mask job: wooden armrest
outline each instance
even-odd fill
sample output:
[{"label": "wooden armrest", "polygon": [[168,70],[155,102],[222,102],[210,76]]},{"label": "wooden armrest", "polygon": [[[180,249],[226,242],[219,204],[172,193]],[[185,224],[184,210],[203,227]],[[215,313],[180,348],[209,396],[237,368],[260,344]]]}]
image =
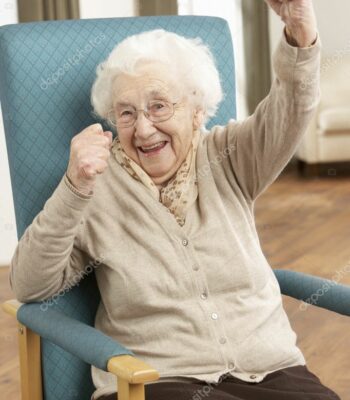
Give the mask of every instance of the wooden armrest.
[{"label": "wooden armrest", "polygon": [[[159,376],[159,372],[143,361],[131,355],[121,355],[110,358],[107,364],[107,370],[117,376],[118,382],[118,398],[121,400],[145,400],[144,384],[148,382],[158,380]],[[25,326],[18,322],[19,331],[20,358],[21,380],[21,386],[22,398],[26,398],[43,400],[42,387],[41,369],[40,346],[40,336],[35,333]],[[1,304],[3,310],[10,315],[16,318],[18,309],[24,304],[15,299],[11,299]]]},{"label": "wooden armrest", "polygon": [[158,371],[153,368],[145,362],[130,355],[122,355],[113,357],[108,361],[107,368],[108,371],[114,374],[118,377],[125,380],[129,383],[145,383],[150,381],[154,381],[159,379],[159,375]]},{"label": "wooden armrest", "polygon": [[1,305],[3,310],[8,314],[12,316],[16,317],[18,309],[24,303],[22,303],[15,299],[11,299],[6,301]]}]

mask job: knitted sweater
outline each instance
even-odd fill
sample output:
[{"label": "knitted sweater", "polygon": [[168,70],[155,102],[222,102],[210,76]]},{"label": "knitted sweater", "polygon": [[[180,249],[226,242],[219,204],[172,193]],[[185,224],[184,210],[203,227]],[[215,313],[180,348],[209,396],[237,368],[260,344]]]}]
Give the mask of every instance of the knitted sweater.
[{"label": "knitted sweater", "polygon": [[[169,210],[156,200],[142,183],[132,178],[111,155],[106,171],[98,176],[94,192],[89,196],[78,193],[64,175],[50,198],[20,239],[11,263],[10,283],[18,299],[23,302],[44,300],[77,281],[91,260],[99,261],[95,271],[101,297],[94,326],[115,339],[158,370],[162,380],[201,380],[217,382],[222,374],[228,373],[247,382],[261,382],[266,375],[276,370],[306,363],[296,343],[296,338],[283,307],[279,285],[271,268],[262,251],[254,221],[254,201],[277,177],[291,158],[300,142],[319,99],[319,67],[320,45],[319,39],[312,47],[303,49],[290,46],[283,37],[274,55],[273,65],[276,77],[269,94],[259,105],[253,115],[241,122],[232,120],[225,126],[217,126],[202,132],[196,158],[198,197],[189,210],[184,227],[179,226]],[[116,390],[116,376],[92,366],[92,378],[97,389],[93,398]]]}]

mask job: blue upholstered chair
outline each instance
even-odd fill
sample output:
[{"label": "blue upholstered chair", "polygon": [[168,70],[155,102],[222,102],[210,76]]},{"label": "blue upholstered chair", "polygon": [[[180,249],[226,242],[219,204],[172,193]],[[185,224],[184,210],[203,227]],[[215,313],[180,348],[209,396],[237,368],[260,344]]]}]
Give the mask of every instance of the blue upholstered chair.
[{"label": "blue upholstered chair", "polygon": [[[209,122],[208,129],[215,124],[226,124],[230,118],[235,118],[235,86],[232,44],[227,22],[218,18],[185,16],[148,17],[74,20],[32,23],[5,26],[0,28],[0,97],[3,114],[17,225],[18,238],[41,210],[59,182],[67,167],[71,138],[87,126],[96,122],[91,112],[90,89],[95,76],[96,65],[106,57],[115,45],[127,36],[143,31],[158,28],[167,29],[188,37],[200,36],[211,48],[217,60],[226,96],[216,117]],[[53,297],[50,305],[42,303],[22,304],[13,299],[4,303],[3,308],[17,318],[19,326],[20,360],[22,391],[22,399],[40,400],[89,400],[94,389],[90,374],[90,365],[114,373],[118,378],[119,400],[144,400],[144,383],[158,379],[159,375],[155,369],[134,357],[132,352],[94,328],[94,319],[100,297],[94,276],[92,272],[74,288],[63,295]],[[350,288],[318,278],[286,270],[275,270],[282,293],[305,301],[327,284],[329,289],[319,296],[316,305],[350,316]]]}]

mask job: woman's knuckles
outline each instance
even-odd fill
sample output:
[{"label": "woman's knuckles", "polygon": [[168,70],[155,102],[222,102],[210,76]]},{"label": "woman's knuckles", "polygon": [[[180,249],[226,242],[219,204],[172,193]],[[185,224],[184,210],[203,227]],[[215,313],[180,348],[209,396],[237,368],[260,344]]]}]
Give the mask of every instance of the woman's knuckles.
[{"label": "woman's knuckles", "polygon": [[103,129],[101,124],[100,123],[96,123],[91,125],[90,125],[83,130],[82,132],[89,134],[103,133]]},{"label": "woman's knuckles", "polygon": [[107,161],[110,156],[110,148],[112,141],[112,133],[108,131],[104,133],[101,124],[93,124],[86,128],[71,139],[70,158],[67,170],[72,183],[79,190],[83,192],[89,192],[94,186],[97,175],[102,173],[107,169],[108,165]]},{"label": "woman's knuckles", "polygon": [[88,136],[77,138],[73,141],[72,139],[71,145],[71,149],[75,152],[82,152],[87,150],[91,147],[96,149],[99,148],[109,150],[111,144],[111,140],[107,137],[105,136],[96,135],[92,136]]},{"label": "woman's knuckles", "polygon": [[83,177],[84,176],[89,176],[87,177],[93,176],[97,173],[101,173],[106,169],[108,165],[105,159],[106,157],[99,158],[98,156],[94,156],[94,158],[90,159],[86,159],[82,160],[77,164],[77,168],[78,172],[82,172]]}]

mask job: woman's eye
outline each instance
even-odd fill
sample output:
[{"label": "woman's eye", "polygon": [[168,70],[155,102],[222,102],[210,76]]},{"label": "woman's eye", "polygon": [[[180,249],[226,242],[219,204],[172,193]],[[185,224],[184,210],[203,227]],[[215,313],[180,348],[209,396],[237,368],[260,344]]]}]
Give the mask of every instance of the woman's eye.
[{"label": "woman's eye", "polygon": [[154,103],[150,105],[150,110],[156,112],[162,110],[164,107],[164,103],[160,103],[162,102],[158,103]]},{"label": "woman's eye", "polygon": [[125,111],[120,112],[120,116],[128,116],[132,114],[133,113],[129,110],[123,110]]}]

